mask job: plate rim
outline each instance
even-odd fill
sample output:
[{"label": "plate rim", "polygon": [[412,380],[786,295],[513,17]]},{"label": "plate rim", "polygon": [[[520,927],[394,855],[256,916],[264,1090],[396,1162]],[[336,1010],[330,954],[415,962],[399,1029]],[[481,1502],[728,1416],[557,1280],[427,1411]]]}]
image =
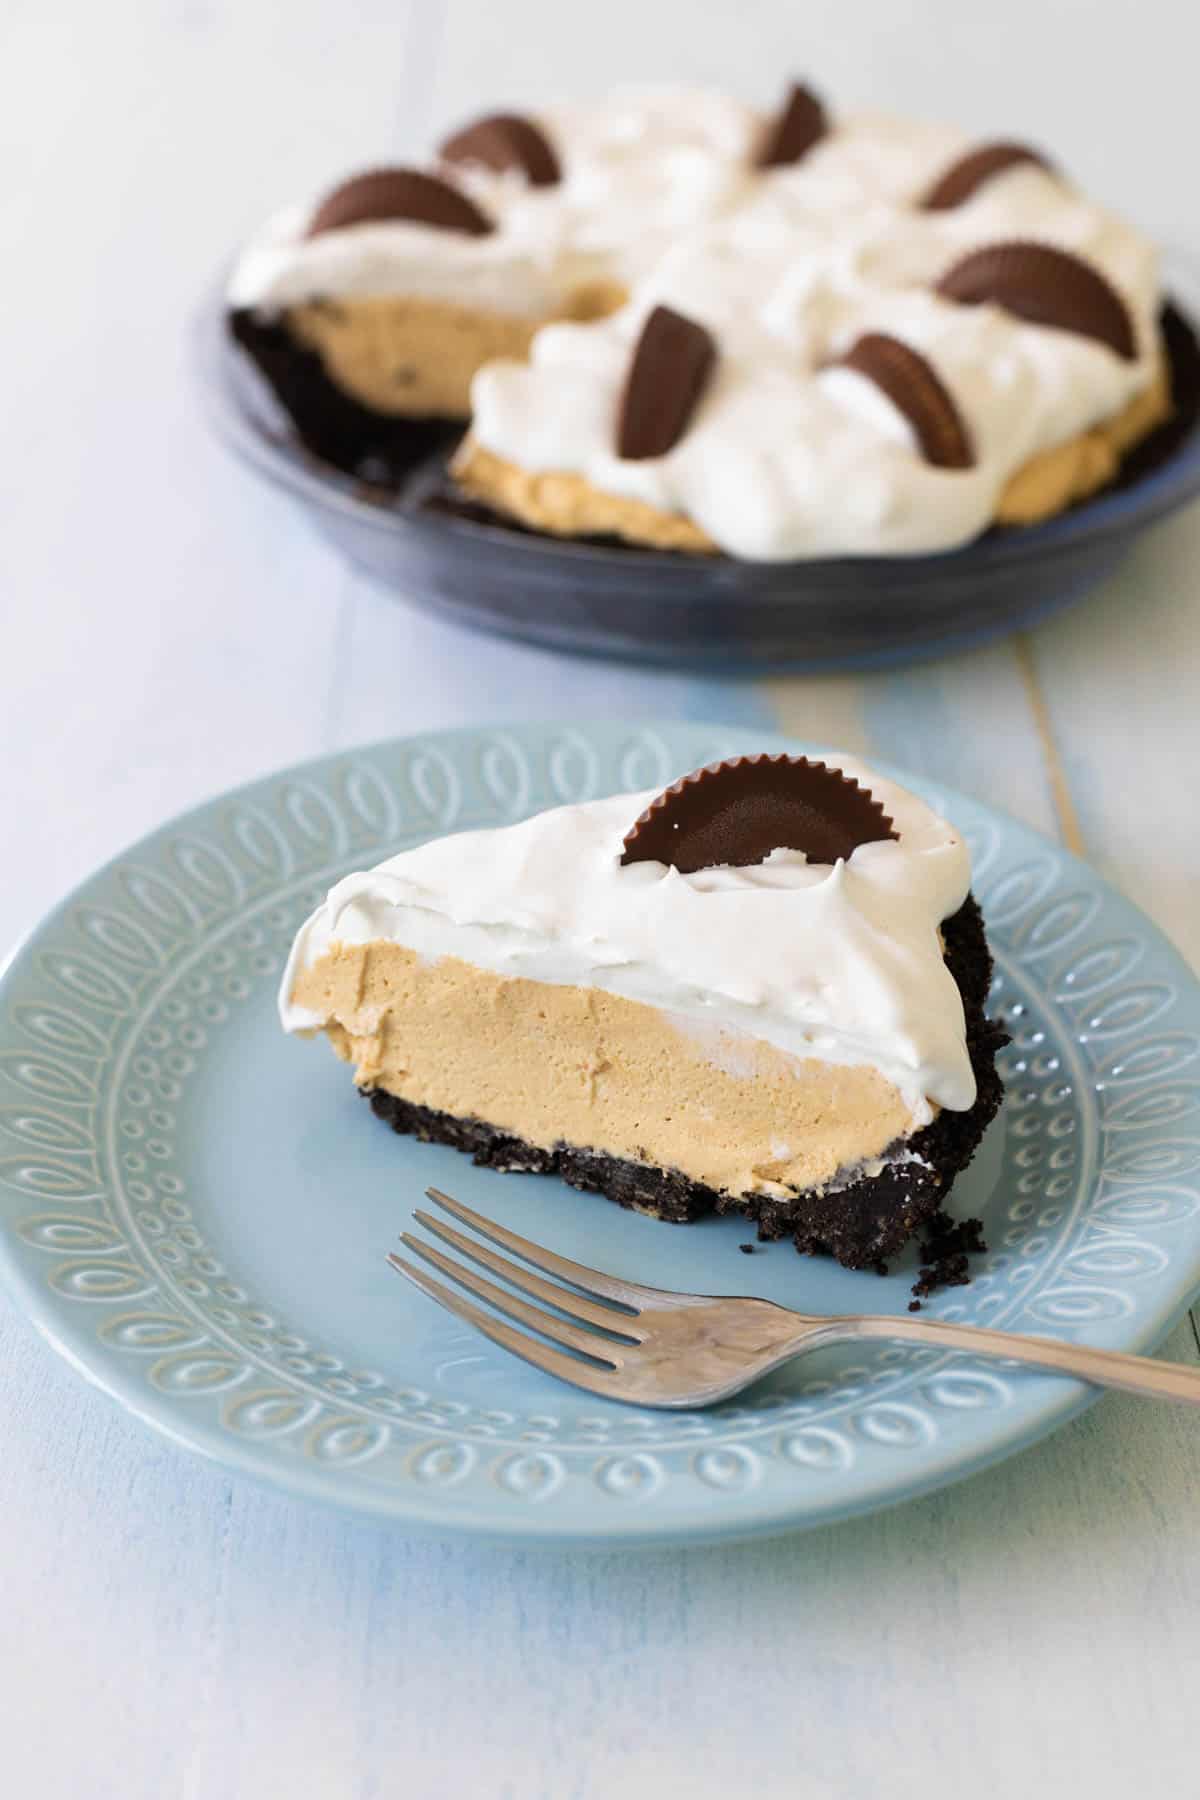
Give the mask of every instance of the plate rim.
[{"label": "plate rim", "polygon": [[[919,1473],[883,1481],[851,1501],[830,1496],[828,1504],[799,1512],[778,1501],[755,1508],[753,1494],[741,1494],[733,1517],[656,1525],[635,1515],[609,1515],[604,1529],[572,1527],[569,1513],[551,1514],[532,1509],[508,1515],[499,1525],[468,1507],[452,1515],[439,1510],[437,1493],[424,1497],[416,1485],[346,1491],[347,1469],[333,1483],[307,1463],[283,1465],[254,1443],[208,1422],[190,1418],[166,1397],[153,1404],[154,1390],[118,1361],[91,1362],[83,1332],[58,1329],[65,1315],[49,1287],[26,1275],[12,1252],[10,1231],[0,1227],[0,1278],[6,1291],[45,1342],[91,1385],[171,1442],[223,1468],[288,1494],[433,1535],[572,1548],[704,1544],[778,1535],[818,1527],[908,1501],[971,1476],[1038,1442],[1096,1402],[1102,1394],[1079,1383],[1046,1377],[1041,1404],[996,1430],[986,1447],[952,1446],[924,1460]],[[215,806],[246,798],[282,782],[415,743],[472,743],[488,732],[511,733],[514,724],[502,722],[383,737],[279,765],[254,778],[211,793],[125,845],[70,888],[16,943],[0,964],[0,1003],[25,959],[96,883],[153,840],[198,823]],[[1162,952],[1200,1009],[1200,979],[1163,930],[1136,904],[1072,851],[1000,808],[872,754],[868,760],[880,772],[922,788],[934,787],[951,815],[958,800],[1048,851],[1055,861],[1113,899],[1136,926],[1140,940]],[[751,739],[768,748],[822,749],[776,730],[762,730],[720,720],[630,719],[523,720],[518,729],[543,737],[619,725],[632,733],[678,730]],[[1148,1351],[1163,1340],[1200,1294],[1200,1237],[1192,1261],[1180,1270],[1174,1294],[1122,1341],[1124,1347]]]}]

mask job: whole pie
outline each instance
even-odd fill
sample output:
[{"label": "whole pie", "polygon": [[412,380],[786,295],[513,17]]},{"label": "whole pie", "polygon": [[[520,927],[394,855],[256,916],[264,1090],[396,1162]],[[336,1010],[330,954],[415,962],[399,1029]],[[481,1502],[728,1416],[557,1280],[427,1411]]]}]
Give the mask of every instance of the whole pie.
[{"label": "whole pie", "polygon": [[275,218],[239,257],[228,290],[231,330],[271,383],[304,443],[325,460],[368,477],[423,428],[466,427],[451,465],[459,490],[499,516],[543,532],[761,560],[927,552],[964,544],[994,525],[1034,524],[1111,482],[1130,450],[1167,419],[1172,404],[1157,250],[1148,239],[1089,198],[1036,148],[936,125],[829,110],[808,87],[797,86],[765,114],[724,94],[673,90],[616,94],[601,104],[486,116],[446,138],[426,167],[376,167]]}]

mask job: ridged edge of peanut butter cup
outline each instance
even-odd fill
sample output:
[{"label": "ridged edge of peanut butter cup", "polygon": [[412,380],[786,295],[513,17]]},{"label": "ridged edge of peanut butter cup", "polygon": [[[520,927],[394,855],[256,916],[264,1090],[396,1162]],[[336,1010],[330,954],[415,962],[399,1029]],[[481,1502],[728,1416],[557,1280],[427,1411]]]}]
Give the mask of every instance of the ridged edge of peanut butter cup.
[{"label": "ridged edge of peanut butter cup", "polygon": [[961,156],[945,169],[924,195],[919,204],[922,210],[950,210],[968,202],[978,191],[999,174],[1021,165],[1037,166],[1048,172],[1053,172],[1053,167],[1047,158],[1035,148],[1015,141],[993,141],[981,145]]},{"label": "ridged edge of peanut butter cup", "polygon": [[954,399],[929,361],[912,347],[885,333],[867,333],[860,337],[845,354],[829,366],[851,369],[879,388],[910,425],[926,462],[938,468],[961,470],[973,467],[975,459],[970,434]]},{"label": "ridged edge of peanut butter cup", "polygon": [[896,839],[893,823],[880,802],[856,780],[822,762],[777,752],[730,758],[689,773],[664,790],[634,822],[623,841],[622,864],[651,861],[666,864],[685,874],[718,866],[748,867],[761,863],[777,848],[803,852],[810,862],[825,864],[847,859],[861,844]]},{"label": "ridged edge of peanut butter cup", "polygon": [[562,179],[559,158],[549,140],[532,119],[520,114],[497,113],[481,117],[447,137],[439,146],[438,155],[445,162],[482,165],[498,172],[514,169],[521,171],[532,186],[554,186]]},{"label": "ridged edge of peanut butter cup", "polygon": [[667,454],[683,436],[710,378],[717,359],[716,341],[703,325],[661,304],[648,314],[631,359],[619,407],[616,436],[617,454],[624,460],[646,460]]},{"label": "ridged edge of peanut butter cup", "polygon": [[439,177],[413,168],[391,167],[365,171],[336,186],[319,204],[307,228],[308,238],[365,223],[407,221],[473,236],[489,235],[494,229],[493,222],[465,193]]},{"label": "ridged edge of peanut butter cup", "polygon": [[1137,353],[1133,322],[1124,301],[1103,275],[1090,263],[1068,251],[1037,242],[1014,240],[984,246],[959,259],[938,282],[935,290],[943,297],[964,305],[991,303],[1029,323],[1069,331],[1104,344],[1125,360],[1133,360]]}]

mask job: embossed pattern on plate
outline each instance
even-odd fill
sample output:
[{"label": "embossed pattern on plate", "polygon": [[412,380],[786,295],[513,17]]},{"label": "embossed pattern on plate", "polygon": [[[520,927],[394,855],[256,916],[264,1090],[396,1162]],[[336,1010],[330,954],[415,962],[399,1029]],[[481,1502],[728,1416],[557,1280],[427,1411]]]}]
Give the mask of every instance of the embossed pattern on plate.
[{"label": "embossed pattern on plate", "polygon": [[[381,1261],[426,1183],[433,1180],[575,1257],[680,1288],[760,1292],[810,1311],[905,1308],[912,1258],[883,1281],[794,1256],[786,1245],[739,1257],[746,1230],[732,1219],[680,1230],[640,1218],[538,1176],[496,1177],[447,1151],[391,1137],[373,1122],[324,1048],[285,1041],[274,1022],[274,990],[293,929],[337,874],[436,832],[518,818],[543,805],[660,783],[706,760],[788,741],[714,727],[602,725],[459,732],[397,741],[272,776],[168,825],[97,874],[51,916],[14,960],[0,991],[0,1262],[33,1320],[100,1384],[179,1441],[296,1491],[427,1526],[566,1541],[706,1539],[809,1525],[921,1492],[1008,1452],[1064,1419],[1090,1396],[1076,1384],[921,1350],[845,1348],[794,1365],[739,1402],[687,1417],[605,1406],[519,1366],[394,1281]],[[956,1209],[983,1213],[991,1248],[970,1286],[936,1296],[933,1314],[1138,1348],[1155,1340],[1191,1295],[1200,1271],[1200,994],[1184,965],[1140,914],[1066,853],[977,804],[905,776],[967,832],[998,965],[994,1003],[1010,1024],[1005,1111],[955,1195]]]}]

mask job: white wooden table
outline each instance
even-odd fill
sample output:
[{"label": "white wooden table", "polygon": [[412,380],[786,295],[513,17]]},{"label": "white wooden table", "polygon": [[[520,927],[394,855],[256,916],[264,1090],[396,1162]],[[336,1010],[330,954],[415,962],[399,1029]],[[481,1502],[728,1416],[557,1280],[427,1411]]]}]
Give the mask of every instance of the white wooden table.
[{"label": "white wooden table", "polygon": [[[117,0],[52,7],[12,0],[0,10],[4,407],[0,454],[1,944],[12,940],[97,862],[184,805],[291,759],[413,727],[550,713],[734,716],[886,756],[975,790],[1085,853],[1200,962],[1200,850],[1196,798],[1200,512],[1162,528],[1096,603],[1017,642],[897,675],[736,685],[611,669],[467,637],[403,607],[350,572],[205,435],[189,377],[187,318],[230,244],[280,199],[382,155],[419,147],[432,127],[488,105],[645,76],[722,80],[767,98],[789,71],[810,72],[832,95],[949,113],[1051,146],[1079,176],[1174,239],[1194,238],[1190,165],[1179,156],[1195,114],[1196,17],[1171,0],[1094,9],[1066,0],[1010,0],[1000,13],[951,1],[741,0],[736,8],[610,0],[597,12],[524,0],[493,7],[429,0]],[[623,1796],[947,1796],[1195,1794],[1191,1679],[1200,1669],[1200,1428],[1193,1416],[1116,1397],[1007,1466],[893,1513],[796,1539],[719,1552],[553,1557],[417,1542],[265,1493],[171,1449],[89,1390],[0,1302],[0,1792],[14,1800],[275,1796],[586,1800]],[[1168,1352],[1196,1359],[1194,1327],[1182,1326]]]}]

